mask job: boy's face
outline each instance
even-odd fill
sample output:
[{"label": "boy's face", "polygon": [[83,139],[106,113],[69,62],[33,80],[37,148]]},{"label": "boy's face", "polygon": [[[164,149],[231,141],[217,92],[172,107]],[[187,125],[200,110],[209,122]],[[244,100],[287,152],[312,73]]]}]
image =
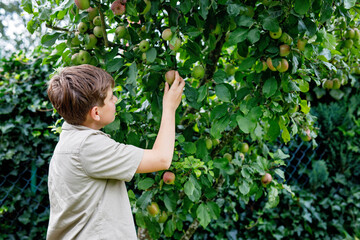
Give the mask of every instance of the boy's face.
[{"label": "boy's face", "polygon": [[113,92],[111,88],[109,88],[107,92],[107,95],[104,101],[104,105],[102,107],[98,107],[99,109],[99,113],[101,118],[100,120],[102,127],[103,127],[109,124],[114,121],[115,117],[116,110],[116,106],[115,105],[117,101],[118,100],[116,96],[113,95]]}]

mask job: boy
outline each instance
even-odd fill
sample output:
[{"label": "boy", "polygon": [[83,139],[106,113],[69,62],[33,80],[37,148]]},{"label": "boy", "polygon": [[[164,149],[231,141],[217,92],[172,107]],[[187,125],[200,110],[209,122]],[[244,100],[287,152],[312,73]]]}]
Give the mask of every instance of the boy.
[{"label": "boy", "polygon": [[48,96],[54,107],[65,120],[59,140],[50,162],[48,182],[50,205],[50,216],[47,236],[48,240],[65,239],[110,239],[122,239],[127,240],[136,239],[136,232],[126,188],[125,181],[130,181],[135,173],[145,173],[168,169],[172,161],[175,138],[175,112],[180,103],[185,82],[176,71],[176,79],[171,87],[165,82],[162,118],[159,131],[155,142],[151,150],[146,150],[133,146],[118,143],[99,130],[112,122],[115,117],[117,99],[113,94],[114,80],[108,73],[101,69],[90,65],[81,65],[65,68],[50,80],[48,88]]}]

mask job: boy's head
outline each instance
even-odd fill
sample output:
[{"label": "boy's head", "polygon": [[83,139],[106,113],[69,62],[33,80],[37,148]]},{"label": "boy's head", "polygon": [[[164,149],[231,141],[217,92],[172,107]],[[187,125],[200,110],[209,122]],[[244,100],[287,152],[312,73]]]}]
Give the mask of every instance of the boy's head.
[{"label": "boy's head", "polygon": [[87,114],[94,106],[98,106],[102,107],[104,104],[104,99],[106,98],[109,88],[114,88],[114,79],[104,70],[91,65],[84,64],[77,66],[67,67],[60,71],[60,72],[53,76],[49,83],[47,92],[50,100],[56,110],[65,120],[67,122],[74,125],[80,125],[85,122]]}]

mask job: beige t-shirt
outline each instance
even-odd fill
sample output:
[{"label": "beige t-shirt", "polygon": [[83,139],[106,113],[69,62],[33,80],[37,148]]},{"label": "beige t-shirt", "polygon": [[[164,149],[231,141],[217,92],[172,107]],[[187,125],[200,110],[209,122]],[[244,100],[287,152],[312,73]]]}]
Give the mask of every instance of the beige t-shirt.
[{"label": "beige t-shirt", "polygon": [[50,204],[50,216],[47,234],[47,239],[51,240],[62,239],[74,239],[95,240],[104,239],[108,240],[119,239],[136,239],[136,232],[126,187],[124,181],[130,181],[135,173],[142,158],[144,150],[134,146],[121,144],[115,141],[103,132],[82,126],[69,125],[66,121],[63,125],[59,140],[50,163],[48,181]]}]

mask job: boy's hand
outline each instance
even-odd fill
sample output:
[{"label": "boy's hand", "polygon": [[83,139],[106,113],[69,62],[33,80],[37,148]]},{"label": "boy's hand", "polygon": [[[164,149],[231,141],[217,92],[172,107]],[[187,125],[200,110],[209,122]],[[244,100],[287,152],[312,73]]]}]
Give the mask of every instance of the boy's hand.
[{"label": "boy's hand", "polygon": [[170,88],[169,85],[166,81],[165,86],[165,87],[163,99],[163,106],[164,110],[166,110],[175,111],[179,105],[181,101],[183,90],[185,83],[184,79],[180,76],[178,72],[176,70],[175,75],[175,79]]}]

